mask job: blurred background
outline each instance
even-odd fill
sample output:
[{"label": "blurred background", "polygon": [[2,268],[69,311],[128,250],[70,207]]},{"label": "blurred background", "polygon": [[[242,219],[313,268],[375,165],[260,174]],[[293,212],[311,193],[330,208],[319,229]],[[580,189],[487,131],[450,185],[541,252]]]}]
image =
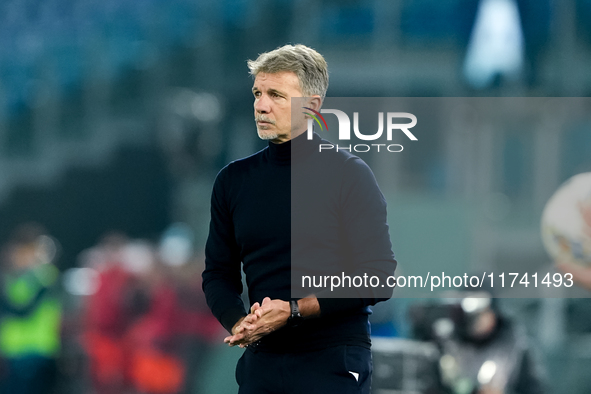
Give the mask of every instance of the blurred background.
[{"label": "blurred background", "polygon": [[[322,52],[330,67],[329,97],[464,97],[455,134],[443,133],[435,124],[419,137],[420,147],[374,166],[388,200],[392,240],[401,271],[415,264],[436,265],[442,251],[463,270],[504,270],[516,264],[551,264],[541,244],[539,224],[543,205],[561,183],[577,173],[591,171],[591,121],[584,117],[572,122],[563,114],[572,107],[591,109],[587,97],[591,92],[591,0],[314,0],[146,0],[142,2],[106,0],[0,0],[0,234],[2,269],[0,280],[0,376],[2,393],[235,393],[234,367],[242,351],[221,345],[224,332],[208,313],[199,287],[213,178],[226,163],[264,148],[253,125],[251,85],[245,60],[287,43],[303,43]],[[505,299],[473,304],[461,297],[444,303],[423,299],[394,299],[375,308],[372,318],[376,342],[375,391],[385,393],[455,392],[468,394],[491,382],[502,364],[516,383],[504,392],[588,393],[591,389],[591,304],[587,298]],[[482,129],[470,116],[470,97],[580,97],[574,103],[565,99],[544,104],[516,124]],[[519,334],[499,349],[466,328],[481,318],[492,327],[520,327]],[[472,356],[485,353],[482,341],[502,355],[523,349],[504,363],[487,356],[472,378],[462,376],[462,341]]]}]

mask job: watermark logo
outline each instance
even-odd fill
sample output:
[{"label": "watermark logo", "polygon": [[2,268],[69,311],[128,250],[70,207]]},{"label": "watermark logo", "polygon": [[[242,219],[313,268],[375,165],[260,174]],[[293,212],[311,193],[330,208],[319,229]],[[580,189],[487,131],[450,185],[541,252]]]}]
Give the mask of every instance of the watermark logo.
[{"label": "watermark logo", "polygon": [[[318,118],[320,118],[324,124],[326,128],[328,131],[328,127],[326,122],[323,116],[318,112],[308,107],[302,107],[312,112],[313,114],[306,112],[302,112],[305,114],[310,116],[310,117],[314,119],[321,129],[323,131],[323,127]],[[308,129],[308,139],[312,139],[310,137],[311,135],[309,131],[311,127],[310,123],[312,119],[309,120]]]},{"label": "watermark logo", "polygon": [[[392,141],[393,137],[397,131],[401,132],[408,138],[413,141],[418,141],[417,137],[409,130],[417,124],[417,117],[411,113],[401,112],[387,112],[384,117],[384,112],[378,112],[378,130],[372,134],[364,134],[359,129],[359,112],[353,112],[353,133],[359,140],[368,141],[375,141],[381,138],[386,129],[386,141]],[[307,137],[310,141],[313,137],[314,121],[318,124],[321,130],[328,129],[327,124],[322,114],[332,114],[337,117],[338,125],[338,137],[339,141],[347,141],[351,140],[351,122],[349,117],[345,112],[335,109],[321,109],[319,112],[307,107],[302,107],[311,112],[302,112],[311,117],[308,120]],[[334,149],[359,152],[367,152],[373,149],[379,152],[381,147],[390,152],[402,152],[403,146],[399,144],[376,144],[359,144],[342,146],[333,144],[320,144],[319,151]],[[411,122],[399,123],[400,118],[409,120]],[[384,123],[386,123],[386,127],[384,128]]]}]

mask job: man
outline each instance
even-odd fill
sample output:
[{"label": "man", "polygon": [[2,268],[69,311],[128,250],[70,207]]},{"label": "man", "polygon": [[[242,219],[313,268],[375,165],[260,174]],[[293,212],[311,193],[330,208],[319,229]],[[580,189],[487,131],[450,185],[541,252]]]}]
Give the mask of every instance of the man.
[{"label": "man", "polygon": [[[410,315],[413,322],[415,338],[421,341],[434,342],[440,351],[438,378],[442,386],[437,392],[453,393],[460,392],[479,394],[544,394],[546,390],[544,373],[536,358],[524,328],[515,320],[503,314],[492,288],[485,285],[484,288],[467,287],[455,297],[417,304],[412,307]],[[441,329],[443,320],[452,322],[449,330]]]},{"label": "man", "polygon": [[[315,132],[311,141],[306,138],[307,119],[298,106],[292,112],[292,98],[300,98],[308,110],[319,111],[328,86],[328,70],[324,58],[314,50],[302,45],[287,45],[247,62],[254,79],[253,87],[255,120],[259,137],[269,141],[268,147],[253,155],[231,163],[219,172],[213,188],[210,232],[206,247],[206,268],[203,274],[203,289],[212,312],[231,334],[224,341],[231,346],[247,347],[237,366],[236,375],[241,394],[256,393],[370,393],[371,359],[368,318],[370,306],[391,296],[392,288],[343,290],[332,292],[326,287],[302,298],[292,298],[292,278],[311,272],[322,274],[376,275],[386,284],[386,277],[393,274],[396,264],[391,249],[386,220],[386,203],[368,166],[357,157],[345,152],[318,153],[318,146],[323,141]],[[251,307],[248,315],[242,302],[241,261],[245,273]]]}]

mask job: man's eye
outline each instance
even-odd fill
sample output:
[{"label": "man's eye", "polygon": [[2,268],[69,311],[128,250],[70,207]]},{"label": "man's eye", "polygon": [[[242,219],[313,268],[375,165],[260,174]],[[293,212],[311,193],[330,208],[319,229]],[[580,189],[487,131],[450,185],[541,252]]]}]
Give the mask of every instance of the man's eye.
[{"label": "man's eye", "polygon": [[259,92],[255,92],[253,93],[255,97],[260,97],[261,93]]}]

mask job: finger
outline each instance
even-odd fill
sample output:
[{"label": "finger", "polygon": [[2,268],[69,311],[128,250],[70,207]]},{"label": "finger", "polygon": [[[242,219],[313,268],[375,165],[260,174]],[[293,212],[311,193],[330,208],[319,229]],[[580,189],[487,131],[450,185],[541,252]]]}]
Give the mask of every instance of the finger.
[{"label": "finger", "polygon": [[232,336],[225,338],[225,342],[227,340],[228,343],[235,343],[240,341],[244,339],[245,337],[245,335],[241,333],[240,334],[236,334]]},{"label": "finger", "polygon": [[268,302],[264,302],[260,309],[258,309],[255,313],[259,311],[260,311],[261,315],[260,313],[259,317],[266,314],[271,311],[272,311],[276,308],[276,304],[270,301]]},{"label": "finger", "polygon": [[258,310],[254,312],[245,317],[245,318],[241,324],[243,326],[246,324],[250,323],[254,323],[260,316],[257,313]]},{"label": "finger", "polygon": [[231,335],[233,336],[229,336],[225,338],[224,337],[224,342],[227,343],[233,342],[237,339],[237,335]]},{"label": "finger", "polygon": [[262,305],[265,305],[269,303],[270,301],[271,303],[271,299],[269,297],[265,297],[263,300]]},{"label": "finger", "polygon": [[242,348],[244,348],[250,345],[251,345],[257,341],[262,337],[257,335],[239,342],[234,344]]},{"label": "finger", "polygon": [[231,347],[236,346],[237,342],[232,340],[231,338],[233,337],[228,337],[224,339],[224,342],[229,346]]},{"label": "finger", "polygon": [[259,308],[260,308],[260,304],[257,302],[255,302],[251,307],[251,313],[252,313]]},{"label": "finger", "polygon": [[257,340],[245,339],[243,340],[232,342],[229,343],[229,346],[238,346],[242,348],[247,346],[251,344]]}]

